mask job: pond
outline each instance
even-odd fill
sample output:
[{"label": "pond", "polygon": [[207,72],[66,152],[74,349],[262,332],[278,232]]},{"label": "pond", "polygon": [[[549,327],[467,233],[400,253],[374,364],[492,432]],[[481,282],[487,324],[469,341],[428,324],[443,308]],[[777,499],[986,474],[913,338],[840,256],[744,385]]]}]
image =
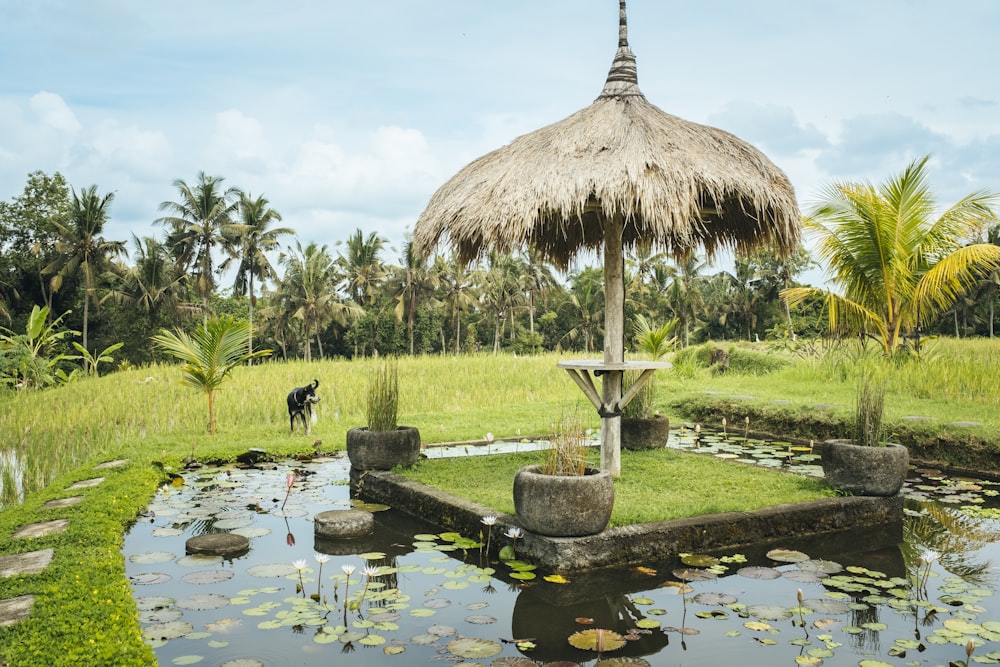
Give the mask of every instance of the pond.
[{"label": "pond", "polygon": [[[972,664],[1000,664],[1000,605],[996,600],[1000,530],[996,483],[983,480],[949,478],[935,470],[914,470],[908,484],[903,544],[868,552],[864,533],[795,540],[773,547],[729,553],[693,554],[636,567],[561,578],[516,561],[487,561],[478,545],[497,536],[484,524],[482,536],[449,534],[388,508],[360,505],[376,513],[376,533],[359,541],[315,540],[311,517],[325,510],[352,507],[346,457],[245,470],[232,467],[185,472],[182,484],[165,486],[126,537],[123,551],[145,634],[161,665],[194,664],[234,667],[325,664],[412,665],[435,662],[500,667],[563,664],[642,666],[739,664],[750,667],[780,664],[884,666],[961,664],[972,649]],[[800,445],[683,429],[672,435],[669,446],[817,475],[815,455]],[[235,532],[250,538],[251,551],[234,559],[185,555],[185,540],[208,532]],[[485,453],[486,447],[431,449],[436,455]],[[536,446],[493,443],[488,451]],[[290,492],[285,484],[289,474],[296,475]]]}]

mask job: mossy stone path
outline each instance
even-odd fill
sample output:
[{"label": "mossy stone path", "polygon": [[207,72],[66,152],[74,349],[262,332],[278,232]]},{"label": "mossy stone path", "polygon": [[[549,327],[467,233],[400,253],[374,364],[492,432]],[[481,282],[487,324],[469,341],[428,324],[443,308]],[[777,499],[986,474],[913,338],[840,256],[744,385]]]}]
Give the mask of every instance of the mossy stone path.
[{"label": "mossy stone path", "polygon": [[[0,556],[0,578],[28,576],[40,573],[47,567],[54,557],[54,549],[45,549]],[[0,599],[0,627],[12,625],[26,619],[30,614],[35,598],[34,594],[26,594],[14,598]],[[30,540],[65,531],[70,519],[55,519],[20,526],[12,535],[12,544],[16,548],[18,540]],[[47,508],[73,507],[83,502],[86,498],[80,494],[46,502],[43,506]],[[96,486],[104,481],[104,477],[96,477],[75,483],[66,489],[76,491]],[[128,464],[127,460],[107,461],[95,467],[99,469],[107,469],[119,467]],[[0,667],[6,664],[0,655]]]}]

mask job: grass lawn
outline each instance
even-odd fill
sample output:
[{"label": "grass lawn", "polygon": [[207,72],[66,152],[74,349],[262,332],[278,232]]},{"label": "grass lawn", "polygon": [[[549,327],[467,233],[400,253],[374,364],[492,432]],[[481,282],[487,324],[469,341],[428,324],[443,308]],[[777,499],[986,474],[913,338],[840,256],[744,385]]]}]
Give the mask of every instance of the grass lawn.
[{"label": "grass lawn", "polygon": [[[747,511],[779,504],[812,500],[835,495],[823,480],[665,449],[622,452],[622,474],[615,482],[615,504],[611,520],[612,527],[732,511]],[[412,468],[397,471],[409,478],[510,515],[514,514],[512,488],[514,475],[520,467],[541,462],[543,452],[530,452],[452,459],[422,459]],[[596,464],[597,452],[590,452]]]}]

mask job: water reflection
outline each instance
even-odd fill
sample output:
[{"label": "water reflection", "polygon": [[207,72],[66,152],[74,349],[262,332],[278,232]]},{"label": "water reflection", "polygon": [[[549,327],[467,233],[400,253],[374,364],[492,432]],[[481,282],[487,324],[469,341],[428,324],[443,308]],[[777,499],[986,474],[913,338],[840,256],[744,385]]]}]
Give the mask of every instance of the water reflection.
[{"label": "water reflection", "polygon": [[[630,658],[648,665],[787,664],[821,655],[824,665],[856,665],[863,659],[893,660],[906,653],[929,665],[963,659],[962,643],[943,634],[945,620],[968,622],[965,632],[981,628],[977,656],[1000,648],[986,625],[995,587],[1000,521],[963,514],[962,505],[997,506],[990,485],[944,483],[942,475],[913,476],[904,524],[744,549],[718,568],[718,579],[686,582],[692,589],[679,595],[677,570],[687,566],[675,557],[633,568],[578,574],[567,583],[545,581],[545,571],[528,580],[515,579],[505,563],[485,562],[479,550],[438,536],[439,529],[394,510],[376,512],[375,533],[354,541],[315,539],[311,517],[326,510],[352,507],[345,460],[295,464],[301,477],[285,502],[287,465],[264,470],[202,470],[180,486],[164,488],[151,505],[149,520],[138,523],[126,537],[127,570],[159,661],[221,665],[231,660],[252,659],[263,665],[317,665],[346,660],[358,665],[426,664],[443,660],[484,665],[512,665],[514,660],[594,662],[597,654],[571,646],[566,639],[578,631],[599,627],[630,638],[623,647],[602,658]],[[184,556],[184,540],[198,533],[219,530],[237,531],[251,539],[251,553],[226,562]],[[349,604],[365,584],[365,566],[378,568],[372,592],[354,608]],[[773,546],[802,551],[809,562],[791,562],[774,555]],[[922,553],[939,552],[924,583]],[[735,453],[709,440],[701,444],[711,455]],[[801,452],[772,459],[788,467]],[[905,648],[902,638],[918,640],[920,648]],[[309,566],[297,572],[292,562],[305,559]],[[329,557],[321,571],[314,554]],[[770,445],[772,452],[790,451],[787,447]],[[355,567],[349,580],[341,567]],[[516,642],[530,638],[534,649]]]}]

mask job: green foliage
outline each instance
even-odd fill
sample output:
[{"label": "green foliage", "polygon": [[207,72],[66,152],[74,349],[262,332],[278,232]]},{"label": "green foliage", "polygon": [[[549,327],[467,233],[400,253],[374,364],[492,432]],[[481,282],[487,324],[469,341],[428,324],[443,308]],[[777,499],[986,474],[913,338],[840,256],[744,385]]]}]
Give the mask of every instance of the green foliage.
[{"label": "green foliage", "polygon": [[102,363],[114,363],[114,358],[110,355],[122,347],[125,343],[119,342],[109,346],[99,353],[95,355],[91,353],[79,343],[73,340],[72,345],[81,354],[78,356],[72,356],[67,358],[76,359],[82,359],[89,375],[94,376],[98,376],[98,366]]},{"label": "green foliage", "polygon": [[[162,477],[152,466],[134,462],[122,468],[94,470],[93,461],[58,479],[49,488],[16,507],[6,507],[0,515],[0,555],[50,548],[54,549],[53,561],[39,574],[0,578],[0,599],[29,594],[36,595],[29,619],[0,630],[1,653],[9,665],[114,665],[139,666],[156,664],[152,651],[142,641],[135,602],[125,574],[124,557],[121,551],[124,530],[146,506]],[[69,521],[65,532],[27,540],[11,540],[12,533],[23,524],[68,517]],[[62,508],[44,508],[45,501],[79,493],[86,496],[81,504]],[[99,475],[105,478],[101,484],[82,491],[66,492],[66,486]]]},{"label": "green foliage", "polygon": [[870,336],[879,343],[885,356],[895,356],[910,332],[929,323],[954,306],[958,299],[974,288],[979,277],[1000,268],[1000,247],[990,243],[966,243],[985,222],[995,220],[998,195],[982,191],[965,196],[935,219],[936,201],[926,181],[926,167],[929,156],[912,161],[902,173],[877,187],[867,183],[835,183],[828,188],[822,201],[811,211],[805,225],[819,238],[819,256],[832,269],[838,292],[810,287],[789,288],[781,295],[791,306],[818,295],[824,297],[831,334]]},{"label": "green foliage", "polygon": [[[680,320],[675,318],[658,327],[640,313],[635,319],[633,333],[638,350],[650,360],[662,360],[676,344],[677,340],[672,334]],[[655,374],[643,386],[636,395],[622,410],[623,416],[627,418],[650,418],[653,414],[657,396],[658,378]],[[641,373],[628,372],[623,379],[623,387],[627,391],[635,382]]]},{"label": "green foliage", "polygon": [[688,365],[710,370],[718,374],[722,373],[759,376],[771,373],[788,365],[788,359],[776,354],[757,350],[745,345],[730,345],[722,347],[716,343],[710,342],[697,346],[685,348],[677,353],[674,360],[674,367]]},{"label": "green foliage", "polygon": [[208,433],[216,433],[214,393],[235,367],[251,359],[270,356],[272,350],[261,350],[251,353],[247,351],[249,328],[248,323],[224,317],[211,320],[191,335],[179,330],[174,333],[162,329],[159,335],[153,337],[154,342],[164,351],[183,362],[181,369],[183,383],[205,393],[208,403],[209,418]]},{"label": "green foliage", "polygon": [[[720,465],[711,458],[664,449],[622,452],[622,476],[615,479],[615,502],[610,526],[620,526],[728,511],[745,511],[787,502],[799,502],[828,496],[832,493],[821,479],[792,475],[750,466]],[[407,477],[507,514],[515,514],[509,484],[519,468],[536,462],[537,453],[527,453],[469,457],[462,459],[422,459],[410,469],[398,471]],[[588,451],[588,458],[593,466],[598,462],[599,451]]]},{"label": "green foliage", "polygon": [[862,446],[884,446],[887,441],[887,429],[883,420],[886,388],[885,370],[874,363],[862,367],[857,383],[857,392],[855,406],[855,417],[853,427],[852,436],[855,443]]},{"label": "green foliage", "polygon": [[369,431],[391,431],[396,430],[398,423],[398,408],[399,394],[398,367],[396,363],[387,362],[375,367],[372,371],[368,389],[366,414]]},{"label": "green foliage", "polygon": [[35,305],[27,321],[24,334],[19,334],[0,326],[0,383],[16,386],[23,389],[48,387],[68,378],[60,368],[60,363],[77,357],[60,353],[57,348],[65,337],[79,335],[77,331],[59,328],[66,313],[51,322],[47,322],[50,309],[46,307],[41,308]]},{"label": "green foliage", "polygon": [[586,458],[587,448],[584,442],[584,430],[577,416],[568,416],[563,418],[552,438],[550,446],[545,452],[541,467],[542,473],[550,475],[579,476],[583,475],[588,464]]}]

